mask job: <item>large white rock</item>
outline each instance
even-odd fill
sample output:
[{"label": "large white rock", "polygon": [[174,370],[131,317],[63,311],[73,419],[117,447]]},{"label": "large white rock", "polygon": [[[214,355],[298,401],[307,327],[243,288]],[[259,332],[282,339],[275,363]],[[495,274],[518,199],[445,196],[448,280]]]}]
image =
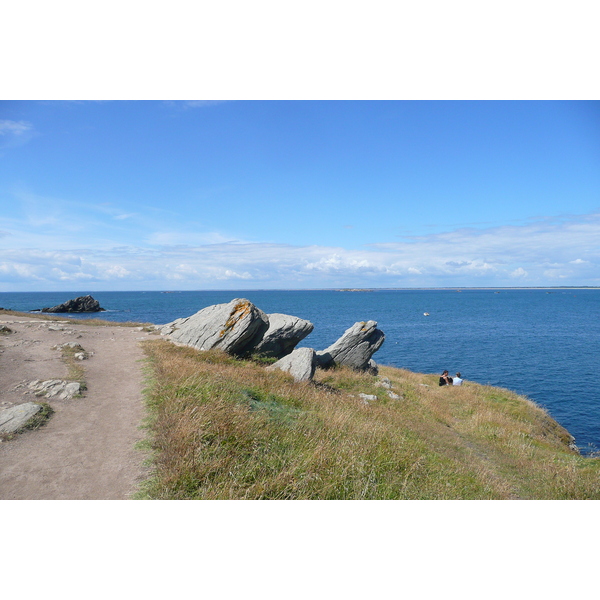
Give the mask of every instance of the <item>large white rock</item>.
[{"label": "large white rock", "polygon": [[220,349],[231,354],[243,354],[253,348],[255,343],[260,340],[268,328],[269,322],[266,314],[246,299],[235,299],[228,303],[209,306],[186,318],[179,319],[161,328],[167,331],[169,325],[173,325],[173,331],[167,335],[172,341],[202,350]]},{"label": "large white rock", "polygon": [[43,396],[47,398],[56,398],[63,400],[69,400],[80,393],[81,389],[80,383],[60,380],[54,380],[40,381],[36,380],[29,383],[28,387],[35,392],[37,396]]},{"label": "large white rock", "polygon": [[358,370],[373,370],[375,363],[370,364],[372,355],[380,348],[385,339],[384,333],[377,328],[377,322],[371,320],[364,322],[357,322],[351,327],[333,344],[324,350],[317,352],[318,365],[325,368],[334,365],[345,365]]},{"label": "large white rock", "polygon": [[22,427],[36,414],[41,410],[42,406],[36,403],[30,402],[18,405],[0,411],[0,433],[13,433]]},{"label": "large white rock", "polygon": [[299,342],[314,330],[314,325],[310,322],[301,318],[289,315],[277,313],[267,314],[269,325],[268,329],[265,333],[262,338],[255,346],[253,351],[265,356],[279,358],[291,353]]},{"label": "large white rock", "polygon": [[309,381],[313,378],[316,366],[316,352],[311,348],[300,348],[292,351],[289,355],[285,356],[275,363],[266,368],[272,370],[278,369],[291,374],[296,382]]}]

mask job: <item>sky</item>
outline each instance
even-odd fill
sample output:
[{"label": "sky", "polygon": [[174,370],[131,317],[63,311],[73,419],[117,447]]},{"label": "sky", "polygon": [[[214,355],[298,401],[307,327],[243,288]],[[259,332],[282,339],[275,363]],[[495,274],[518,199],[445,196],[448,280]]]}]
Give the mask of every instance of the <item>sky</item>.
[{"label": "sky", "polygon": [[2,101],[0,108],[0,291],[277,289],[361,287],[600,286],[600,101],[401,101]]}]

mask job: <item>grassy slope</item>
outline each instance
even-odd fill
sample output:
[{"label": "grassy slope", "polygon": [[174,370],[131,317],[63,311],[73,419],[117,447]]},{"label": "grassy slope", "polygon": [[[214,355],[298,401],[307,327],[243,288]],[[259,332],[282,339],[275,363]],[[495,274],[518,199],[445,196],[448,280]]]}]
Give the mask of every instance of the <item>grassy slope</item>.
[{"label": "grassy slope", "polygon": [[[582,457],[568,448],[569,434],[532,402],[509,391],[467,382],[461,387],[437,387],[437,377],[382,366],[379,379],[343,368],[317,372],[314,384],[296,384],[283,372],[268,372],[258,363],[234,359],[218,352],[201,352],[173,345],[161,339],[144,343],[149,360],[149,443],[153,449],[154,473],[140,497],[182,499],[503,499],[600,498],[600,460]],[[401,399],[390,400],[385,389],[374,384],[386,376]],[[377,394],[378,400],[365,404],[358,393]]]}]

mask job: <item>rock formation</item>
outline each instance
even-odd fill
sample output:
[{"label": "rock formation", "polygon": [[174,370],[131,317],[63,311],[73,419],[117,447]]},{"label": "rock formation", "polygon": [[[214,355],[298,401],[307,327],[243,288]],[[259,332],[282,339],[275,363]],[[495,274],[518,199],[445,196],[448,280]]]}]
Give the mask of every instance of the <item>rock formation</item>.
[{"label": "rock formation", "polygon": [[289,354],[285,356],[275,363],[266,368],[272,370],[278,369],[291,374],[296,382],[309,381],[313,378],[317,363],[315,350],[311,348],[302,348],[294,350]]},{"label": "rock formation", "polygon": [[50,308],[42,308],[40,312],[49,313],[98,312],[106,310],[101,308],[98,301],[90,295],[75,298],[64,303]]},{"label": "rock formation", "polygon": [[177,319],[164,325],[157,326],[161,334],[167,336],[173,341],[202,350],[217,348],[234,355],[257,353],[269,357],[280,358],[292,352],[296,345],[313,330],[313,324],[303,319],[293,316],[276,313],[268,315],[246,299],[235,299],[228,303],[206,307],[190,317]]},{"label": "rock formation", "polygon": [[168,326],[173,326],[173,331],[167,334],[173,341],[202,350],[217,348],[234,355],[241,355],[250,352],[268,329],[269,322],[266,314],[246,299],[235,299],[228,303],[210,306],[203,309],[191,316],[160,327],[168,332]]},{"label": "rock formation", "polygon": [[262,338],[255,346],[253,351],[268,357],[281,358],[291,353],[299,342],[314,330],[314,325],[309,321],[293,316],[278,313],[268,314],[269,327]]},{"label": "rock formation", "polygon": [[365,322],[357,322],[351,327],[333,344],[324,350],[317,353],[318,366],[325,368],[334,365],[345,365],[357,370],[367,370],[374,372],[378,369],[371,357],[381,346],[385,339],[384,333],[377,328],[377,322],[372,320]]},{"label": "rock formation", "polygon": [[377,375],[378,367],[371,357],[383,343],[385,336],[374,321],[358,322],[346,331],[334,344],[319,353],[311,348],[294,349],[315,327],[308,321],[294,316],[277,313],[267,315],[248,300],[237,298],[228,303],[206,307],[190,317],[180,318],[164,325],[157,325],[156,329],[174,342],[201,350],[220,349],[232,355],[243,356],[253,353],[280,359],[268,370],[279,369],[291,373],[297,382],[311,380],[317,366],[325,368],[335,365],[347,365],[354,369]]}]

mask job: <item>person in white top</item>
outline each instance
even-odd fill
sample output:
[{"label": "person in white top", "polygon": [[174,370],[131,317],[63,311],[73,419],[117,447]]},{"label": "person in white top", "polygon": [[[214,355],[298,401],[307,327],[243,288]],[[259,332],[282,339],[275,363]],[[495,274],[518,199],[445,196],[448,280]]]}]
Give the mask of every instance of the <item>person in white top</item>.
[{"label": "person in white top", "polygon": [[458,386],[462,385],[463,381],[460,372],[457,372],[456,375],[457,376],[453,378],[453,384],[454,386]]}]

